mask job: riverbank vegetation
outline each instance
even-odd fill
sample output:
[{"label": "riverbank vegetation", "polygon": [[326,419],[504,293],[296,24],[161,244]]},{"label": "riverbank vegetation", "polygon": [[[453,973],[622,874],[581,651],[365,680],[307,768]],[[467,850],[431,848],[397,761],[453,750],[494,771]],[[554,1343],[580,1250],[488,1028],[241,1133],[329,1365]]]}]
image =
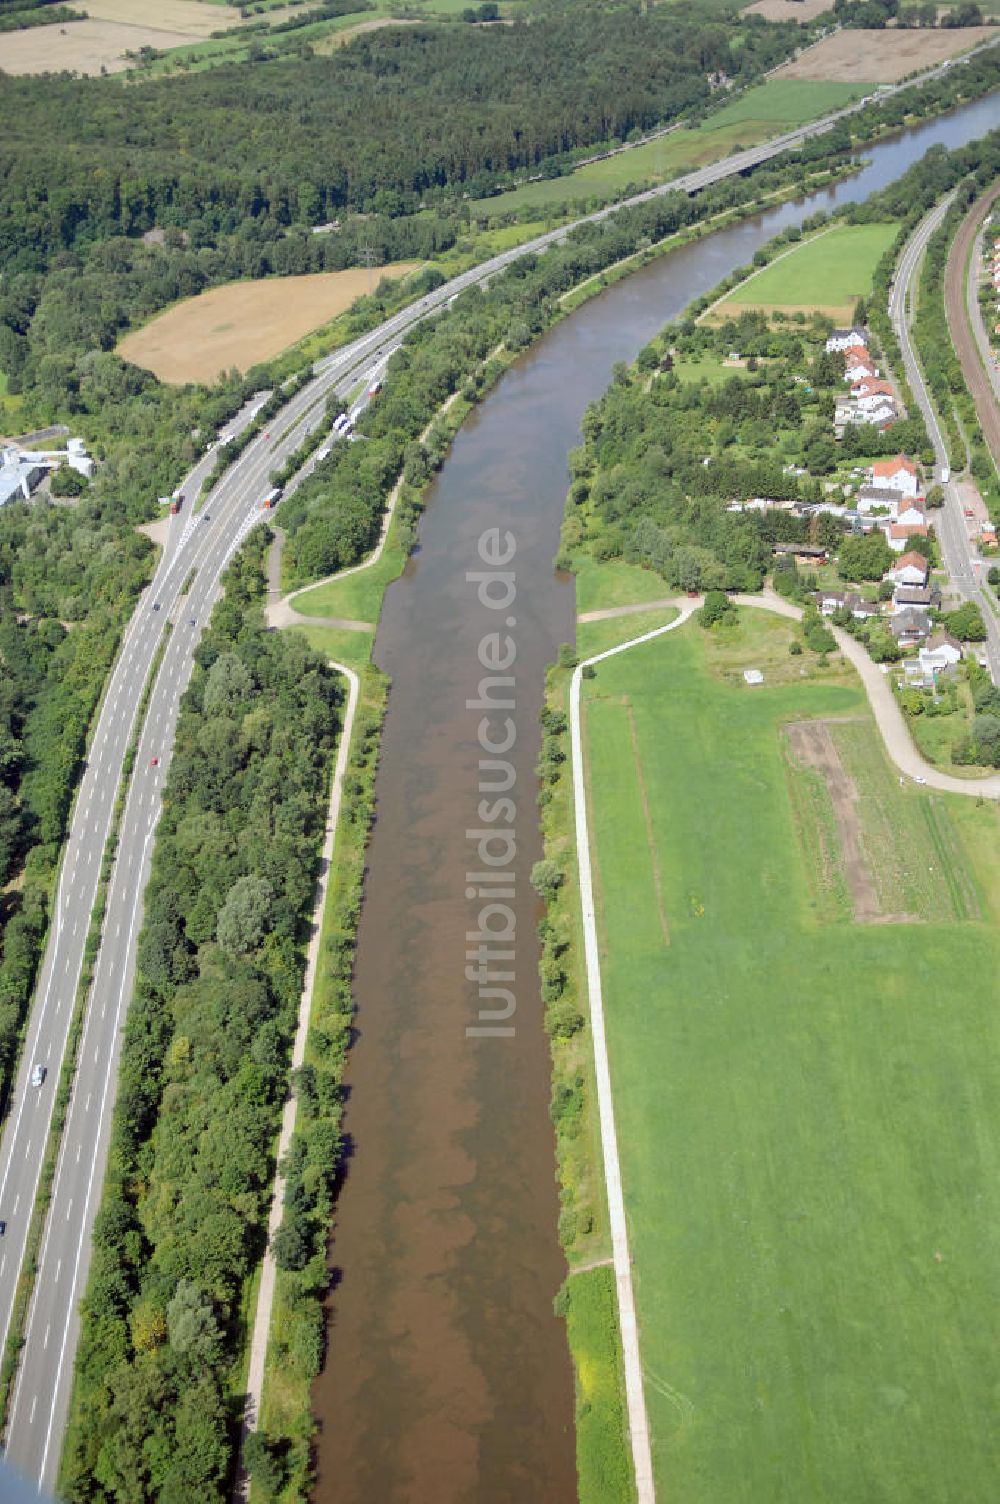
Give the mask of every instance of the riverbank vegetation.
[{"label": "riverbank vegetation", "polygon": [[[305,1059],[295,1081],[298,1103],[296,1127],[289,1153],[283,1220],[274,1248],[278,1268],[257,1437],[247,1459],[253,1473],[254,1497],[307,1498],[312,1477],[314,1425],[310,1389],[320,1370],[324,1349],[324,1299],[328,1290],[327,1248],[336,1180],[342,1165],[340,1122],[343,1102],[341,1080],[353,1015],[352,985],[356,930],[360,914],[368,833],[374,814],[374,784],[387,682],[367,660],[371,639],[362,638],[359,699],[330,874]],[[345,657],[336,635],[318,627],[287,634],[305,639],[325,659]]]},{"label": "riverbank vegetation", "polygon": [[[260,1255],[273,1176],[272,1146],[287,1087],[287,1061],[302,980],[304,923],[308,918],[343,692],[338,676],[299,637],[265,634],[260,618],[262,537],[248,545],[226,575],[226,592],[197,651],[194,675],[183,702],[140,936],[137,986],[128,1017],[104,1196],[95,1231],[64,1468],[65,1491],[80,1502],[145,1497],[224,1499],[235,1437],[233,1397],[241,1385],[245,1283]],[[300,1268],[298,1245],[336,1167],[336,1131],[321,1109],[296,1147],[293,1208],[282,1243],[285,1262]],[[299,1084],[323,1108],[335,1106],[337,1055],[331,1050],[332,1085],[312,1067]],[[314,1157],[320,1140],[332,1156],[321,1164]]]}]

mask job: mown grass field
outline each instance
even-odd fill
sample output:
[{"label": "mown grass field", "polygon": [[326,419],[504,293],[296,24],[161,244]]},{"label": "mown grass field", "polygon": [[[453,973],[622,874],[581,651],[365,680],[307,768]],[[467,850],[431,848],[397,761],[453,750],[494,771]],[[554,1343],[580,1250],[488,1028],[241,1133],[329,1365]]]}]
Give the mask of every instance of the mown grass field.
[{"label": "mown grass field", "polygon": [[579,168],[569,176],[525,184],[500,196],[474,201],[473,208],[481,215],[497,215],[530,207],[549,210],[585,198],[611,199],[620,194],[628,184],[655,183],[718,160],[741,147],[749,147],[846,104],[864,92],[861,86],[769,80],[732,102],[694,129],[679,129],[657,139]]},{"label": "mown grass field", "polygon": [[[662,1496],[693,1504],[961,1502],[994,1494],[1000,1439],[984,1418],[995,1406],[1000,1210],[1000,1043],[995,984],[1000,971],[1000,811],[900,785],[883,761],[857,681],[813,676],[752,689],[722,674],[723,661],[696,623],[601,665],[585,686],[586,729],[610,1051],[657,1479]],[[810,908],[810,827],[795,824],[779,727],[811,715],[856,717],[841,752],[859,784],[862,819],[875,825],[883,873],[900,872],[936,920],[862,925]],[[972,893],[981,919],[956,920],[950,896]],[[777,652],[785,625],[769,628]]]},{"label": "mown grass field", "polygon": [[880,259],[898,234],[898,223],[843,224],[815,236],[760,270],[729,293],[724,304],[716,312],[716,316],[733,305],[769,308],[820,308],[835,305],[849,306],[871,292],[873,274]]}]

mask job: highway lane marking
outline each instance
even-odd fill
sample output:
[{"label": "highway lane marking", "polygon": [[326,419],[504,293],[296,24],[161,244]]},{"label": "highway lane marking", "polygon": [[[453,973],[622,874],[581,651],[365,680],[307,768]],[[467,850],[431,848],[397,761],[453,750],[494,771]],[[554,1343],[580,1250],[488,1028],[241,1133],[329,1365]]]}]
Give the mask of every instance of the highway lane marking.
[{"label": "highway lane marking", "polygon": [[[90,1241],[86,1234],[90,1204],[99,1155],[96,1151],[91,1157],[87,1187],[73,1269],[68,1310],[73,1311],[76,1303],[76,1291],[84,1248]],[[52,1390],[45,1444],[38,1477],[44,1479],[55,1422],[55,1408],[60,1387],[71,1323],[68,1318],[63,1324],[62,1338],[58,1363]],[[114,1052],[110,1051],[107,1060],[99,1114],[99,1123],[103,1123],[109,1090],[113,1072]],[[117,1004],[115,1027],[117,1034],[124,1004],[127,969],[123,969]],[[134,900],[127,950],[131,950],[134,931],[139,914],[140,891],[137,884]],[[151,838],[151,833],[144,843],[142,854],[143,861]],[[25,1342],[30,1338],[30,1320]]]},{"label": "highway lane marking", "polygon": [[62,1263],[62,1258],[60,1257],[57,1262],[55,1277],[55,1282],[58,1283],[61,1271]]},{"label": "highway lane marking", "polygon": [[33,1424],[37,1402],[37,1394],[32,1399],[30,1414],[29,1419],[29,1424]]},{"label": "highway lane marking", "polygon": [[67,1206],[66,1217],[67,1222],[70,1218],[72,1210],[73,1202],[73,1198],[71,1198]]},{"label": "highway lane marking", "polygon": [[47,1324],[43,1341],[43,1350],[47,1349],[48,1345],[51,1328],[51,1323]]},{"label": "highway lane marking", "polygon": [[19,1192],[14,1202],[13,1213],[15,1216],[19,1207],[20,1197],[20,1193]]}]

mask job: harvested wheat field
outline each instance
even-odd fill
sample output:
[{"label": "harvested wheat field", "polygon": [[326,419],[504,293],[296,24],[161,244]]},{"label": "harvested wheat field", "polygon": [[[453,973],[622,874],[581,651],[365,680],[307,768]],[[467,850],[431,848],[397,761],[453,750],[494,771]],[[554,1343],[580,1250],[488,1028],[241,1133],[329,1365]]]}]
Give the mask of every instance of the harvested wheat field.
[{"label": "harvested wheat field", "polygon": [[4,34],[2,39],[3,71],[11,75],[22,75],[69,71],[85,74],[98,74],[103,69],[109,73],[122,71],[131,65],[126,52],[137,53],[143,46],[165,50],[190,43],[194,38],[188,33],[143,26],[88,19],[69,23],[64,27],[50,25]]},{"label": "harvested wheat field", "polygon": [[184,32],[188,41],[195,41],[208,37],[212,32],[240,24],[240,12],[237,6],[204,3],[204,0],[157,0],[154,6],[147,0],[81,0],[81,6],[90,18],[148,28],[153,21],[156,28]]},{"label": "harvested wheat field", "polygon": [[[160,380],[171,383],[212,382],[226,369],[245,370],[276,355],[313,330],[332,320],[369,289],[369,273],[365,269],[228,283],[180,303],[126,337],[117,345],[117,353],[125,360],[152,371]],[[397,263],[377,268],[378,277],[399,278],[416,269],[418,263]]]},{"label": "harvested wheat field", "polygon": [[745,14],[758,15],[771,22],[794,21],[805,23],[832,9],[833,0],[758,0],[746,8]]},{"label": "harvested wheat field", "polygon": [[962,53],[998,34],[993,27],[969,27],[952,30],[844,30],[805,50],[800,57],[776,70],[774,78],[799,79],[848,83],[888,83]]}]

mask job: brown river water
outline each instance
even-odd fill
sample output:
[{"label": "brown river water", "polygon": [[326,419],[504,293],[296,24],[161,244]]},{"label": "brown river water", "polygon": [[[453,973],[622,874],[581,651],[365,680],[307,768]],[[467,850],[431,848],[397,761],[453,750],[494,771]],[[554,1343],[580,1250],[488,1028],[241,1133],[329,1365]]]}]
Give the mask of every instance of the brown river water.
[{"label": "brown river water", "polygon": [[541,851],[535,803],[544,668],[574,635],[574,585],[553,575],[570,448],[579,442],[583,409],[606,388],[615,361],[632,359],[654,333],[787,224],[869,193],[894,179],[934,143],[956,146],[1000,125],[1000,103],[995,96],[868,151],[869,167],[836,188],[767,213],[658,260],[579,308],[512,367],[461,431],[430,495],[417,550],[401,580],[389,589],[376,640],[375,659],[391,680],[356,970],[357,1038],[347,1069],[349,1154],[331,1242],[326,1366],[313,1391],[318,1424],[316,1504],[568,1504],[576,1498],[572,1374],[563,1325],[551,1308],[567,1268],[556,1238],[558,1205],[549,1099],[549,1062],[537,976],[539,907],[527,878]]}]

